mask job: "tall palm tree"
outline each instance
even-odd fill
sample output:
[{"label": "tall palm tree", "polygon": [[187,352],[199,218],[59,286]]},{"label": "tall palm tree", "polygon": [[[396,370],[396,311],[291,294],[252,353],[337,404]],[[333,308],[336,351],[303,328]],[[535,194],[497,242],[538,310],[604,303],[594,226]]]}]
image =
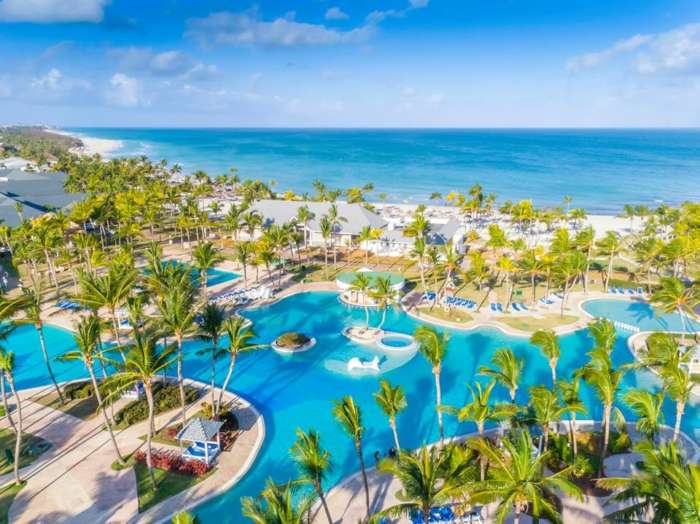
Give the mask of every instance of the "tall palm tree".
[{"label": "tall palm tree", "polygon": [[328,277],[328,241],[332,238],[333,234],[333,225],[331,221],[327,215],[323,215],[319,222],[319,228],[321,235],[323,239],[324,255],[324,275],[327,280]]},{"label": "tall palm tree", "polygon": [[401,451],[397,429],[396,420],[397,415],[407,407],[407,403],[404,391],[401,385],[393,386],[386,380],[380,380],[380,390],[374,393],[374,398],[381,410],[388,418],[390,427],[392,431],[395,446],[398,453],[402,452]]},{"label": "tall palm tree", "polygon": [[646,522],[651,514],[655,523],[689,523],[696,524],[700,522],[700,466],[686,461],[674,443],[658,445],[644,440],[636,446],[635,450],[642,455],[642,467],[636,469],[629,478],[607,478],[598,480],[598,485],[604,488],[618,490],[605,504],[627,504],[626,506],[605,516],[605,522]]},{"label": "tall palm tree", "polygon": [[552,382],[553,387],[557,380],[557,365],[560,354],[560,346],[558,338],[552,329],[549,330],[538,330],[530,337],[530,342],[540,348],[542,353],[548,361],[551,370]]},{"label": "tall palm tree", "polygon": [[619,253],[622,246],[622,242],[619,234],[613,231],[608,231],[604,237],[597,242],[597,246],[601,255],[607,256],[608,259],[607,270],[604,286],[605,291],[607,292],[609,287],[612,274],[614,259]]},{"label": "tall palm tree", "polygon": [[431,366],[435,381],[436,401],[436,409],[441,443],[444,442],[444,431],[442,411],[441,371],[442,363],[446,355],[449,339],[448,334],[427,326],[419,326],[414,333],[414,337],[419,345],[419,351],[425,358]]},{"label": "tall palm tree", "polygon": [[331,516],[325,496],[322,484],[326,477],[332,470],[331,456],[330,452],[322,448],[320,442],[320,437],[317,431],[310,430],[307,434],[299,428],[296,430],[297,439],[290,451],[293,459],[296,463],[301,473],[301,480],[312,485],[321,503],[327,518],[329,524],[333,524],[333,520]]},{"label": "tall palm tree", "polygon": [[491,378],[504,387],[509,391],[511,402],[515,404],[515,399],[519,385],[520,376],[524,365],[524,361],[516,357],[511,348],[501,348],[496,351],[491,360],[493,369],[483,365],[479,367],[478,373]]},{"label": "tall palm tree", "polygon": [[315,500],[306,494],[298,493],[297,484],[291,482],[281,485],[275,484],[270,478],[259,498],[243,497],[241,501],[242,513],[255,524],[308,524],[308,515]]},{"label": "tall palm tree", "polygon": [[663,414],[662,410],[664,397],[664,391],[659,391],[654,393],[641,389],[630,389],[624,394],[623,399],[637,418],[636,425],[637,430],[644,434],[650,441],[654,442],[660,430],[661,425],[663,422]]},{"label": "tall palm tree", "polygon": [[419,267],[422,289],[425,293],[426,289],[425,266],[425,262],[427,255],[427,244],[424,237],[415,237],[413,248],[410,255],[417,260]]},{"label": "tall palm tree", "polygon": [[697,381],[692,378],[687,367],[674,366],[676,367],[668,366],[661,370],[661,376],[664,384],[664,388],[670,399],[674,401],[676,405],[676,413],[673,436],[673,441],[676,442],[680,434],[681,422],[685,411],[685,407],[691,396],[695,385]]},{"label": "tall palm tree", "polygon": [[367,301],[371,284],[369,276],[363,272],[357,272],[351,283],[349,290],[354,293],[358,298],[362,295],[362,301],[365,312],[365,328],[369,328],[369,305]]},{"label": "tall palm tree", "polygon": [[247,282],[247,267],[251,262],[253,258],[254,254],[254,247],[253,243],[249,242],[241,242],[236,244],[234,248],[234,257],[237,262],[243,267],[244,279]]},{"label": "tall palm tree", "polygon": [[333,250],[333,263],[335,267],[337,264],[337,257],[336,238],[336,234],[340,227],[342,223],[347,223],[347,218],[341,215],[340,214],[336,204],[332,203],[329,208],[327,214],[331,227],[331,242]]},{"label": "tall palm tree", "polygon": [[193,263],[194,267],[198,270],[202,284],[202,290],[205,302],[206,302],[208,295],[208,272],[218,264],[223,262],[224,258],[219,251],[215,248],[213,243],[209,242],[200,242],[195,248],[192,253]]},{"label": "tall palm tree", "polygon": [[650,298],[651,303],[661,308],[663,312],[668,313],[676,312],[680,317],[682,328],[681,341],[685,342],[687,316],[694,315],[695,308],[700,302],[700,290],[696,285],[686,286],[681,280],[671,277],[660,278],[659,289]]},{"label": "tall palm tree", "polygon": [[357,241],[361,247],[364,242],[365,246],[364,247],[365,265],[369,264],[368,263],[370,251],[369,247],[368,242],[381,238],[382,230],[366,225],[361,230],[357,238]]},{"label": "tall palm tree", "polygon": [[44,327],[42,304],[44,293],[43,284],[39,281],[35,281],[33,286],[22,288],[22,293],[18,296],[10,307],[15,310],[22,310],[26,317],[16,322],[21,323],[25,323],[33,325],[37,332],[39,337],[40,347],[46,368],[50,379],[58,395],[61,404],[63,405],[65,401],[63,394],[56,381],[49,359],[43,327]]},{"label": "tall palm tree", "polygon": [[[19,471],[19,466],[21,455],[21,449],[23,434],[23,422],[22,401],[16,390],[14,376],[15,364],[14,353],[6,351],[4,348],[0,347],[0,384],[2,387],[2,398],[6,416],[15,434],[15,442],[13,472],[16,486],[21,484],[22,480]],[[7,380],[11,393],[15,400],[17,419],[16,424],[14,421],[14,415],[10,412],[10,408],[8,404],[5,389],[5,380]],[[6,338],[12,328],[11,326],[2,327],[2,339]]]},{"label": "tall palm tree", "polygon": [[354,399],[348,395],[339,400],[334,402],[333,413],[336,419],[345,431],[353,440],[361,471],[365,493],[366,511],[366,515],[369,516],[370,504],[369,489],[363,454],[362,440],[364,432],[364,428],[362,424],[361,411],[359,407],[355,404]]},{"label": "tall palm tree", "polygon": [[607,353],[611,352],[616,341],[617,333],[613,323],[607,319],[598,319],[588,324],[589,335],[594,339],[595,347],[603,349]]},{"label": "tall palm tree", "polygon": [[374,286],[370,291],[370,295],[375,301],[377,305],[382,311],[382,315],[380,323],[377,328],[381,330],[386,320],[386,313],[389,306],[395,299],[397,295],[396,291],[392,287],[391,281],[389,277],[377,277],[374,282]]},{"label": "tall palm tree", "polygon": [[199,326],[199,337],[211,343],[211,347],[207,348],[204,352],[209,353],[211,368],[210,387],[212,412],[215,417],[218,413],[215,394],[216,361],[219,356],[219,341],[223,333],[223,325],[226,317],[224,309],[216,304],[207,304],[202,312],[201,319]]},{"label": "tall palm tree", "polygon": [[246,326],[246,319],[239,316],[234,316],[224,320],[223,329],[228,339],[228,344],[220,349],[220,355],[229,355],[229,362],[227,371],[219,396],[217,405],[220,410],[222,404],[224,391],[227,390],[228,385],[233,374],[236,361],[238,355],[266,347],[261,344],[255,344],[250,342],[257,337],[252,328]]},{"label": "tall palm tree", "polygon": [[186,424],[186,418],[185,396],[183,374],[183,338],[194,329],[194,293],[191,285],[171,288],[166,295],[158,299],[156,303],[160,323],[166,331],[174,336],[177,342],[177,376],[181,405],[182,424]]},{"label": "tall palm tree", "polygon": [[585,406],[580,397],[580,378],[579,373],[575,373],[570,381],[560,379],[556,385],[558,394],[563,405],[569,407],[569,434],[570,444],[572,448],[574,461],[576,459],[578,451],[577,432],[576,418],[578,413],[585,413]]},{"label": "tall palm tree", "polygon": [[502,524],[510,513],[514,513],[514,523],[519,524],[521,515],[528,507],[534,517],[544,517],[554,523],[562,523],[561,517],[548,496],[556,490],[561,491],[568,495],[581,499],[581,490],[568,479],[574,469],[571,465],[554,474],[545,476],[545,466],[550,457],[550,450],[539,454],[533,450],[532,439],[528,431],[520,431],[515,438],[502,438],[498,446],[487,439],[478,438],[467,441],[467,446],[479,453],[485,455],[491,465],[489,478],[476,486],[472,497],[474,501],[487,503],[498,501],[495,517],[496,524]]},{"label": "tall palm tree", "polygon": [[570,251],[560,258],[555,268],[557,274],[561,280],[563,288],[563,293],[560,310],[560,315],[563,319],[565,308],[571,287],[573,287],[575,282],[584,272],[586,268],[586,260],[585,255],[577,251]]},{"label": "tall palm tree", "polygon": [[562,419],[564,415],[568,413],[572,410],[582,413],[584,408],[577,406],[570,406],[560,402],[558,397],[554,391],[544,386],[534,386],[530,388],[530,403],[534,416],[536,422],[541,425],[544,437],[540,447],[543,450],[547,450],[549,441],[550,425],[553,422],[557,422]]},{"label": "tall palm tree", "polygon": [[[305,251],[308,250],[308,223],[315,219],[315,214],[311,212],[308,206],[305,205],[298,208],[296,216],[297,223],[301,225],[303,230],[304,247]],[[306,253],[307,258],[309,253]]]},{"label": "tall palm tree", "polygon": [[396,459],[384,459],[379,466],[380,471],[390,474],[400,482],[402,488],[396,495],[400,502],[373,515],[371,522],[378,522],[385,517],[395,518],[411,516],[416,511],[420,512],[424,522],[429,522],[431,508],[449,501],[457,497],[470,485],[475,481],[475,469],[472,463],[471,454],[455,444],[442,447],[423,447],[414,452],[404,452]]},{"label": "tall palm tree", "polygon": [[95,366],[102,358],[100,347],[100,334],[101,328],[99,318],[94,314],[80,319],[76,326],[76,330],[73,336],[76,348],[77,349],[68,351],[56,358],[61,361],[81,361],[88,372],[96,399],[98,404],[98,410],[101,412],[113,446],[119,462],[123,465],[124,459],[120,451],[108,416],[106,412],[106,406],[95,373]]},{"label": "tall palm tree", "polygon": [[116,373],[110,377],[109,382],[114,382],[116,386],[113,395],[139,382],[143,384],[148,406],[148,420],[146,444],[146,462],[152,486],[155,488],[156,484],[153,472],[152,455],[152,442],[155,410],[153,392],[153,386],[156,376],[174,363],[176,346],[171,344],[160,349],[158,345],[162,334],[149,327],[134,333],[133,341],[127,348],[126,358],[124,362],[114,360],[110,363],[115,367]]}]

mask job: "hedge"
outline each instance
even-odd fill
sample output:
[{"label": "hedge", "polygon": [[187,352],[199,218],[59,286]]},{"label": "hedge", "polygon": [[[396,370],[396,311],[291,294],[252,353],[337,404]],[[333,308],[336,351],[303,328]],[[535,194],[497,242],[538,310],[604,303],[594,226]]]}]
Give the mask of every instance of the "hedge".
[{"label": "hedge", "polygon": [[[178,384],[165,384],[157,381],[153,386],[155,415],[157,415],[180,406],[180,399]],[[148,418],[148,404],[146,398],[141,398],[143,399],[132,401],[115,414],[114,418],[116,425],[119,429],[123,429]],[[189,404],[195,401],[199,398],[200,394],[198,390],[190,386],[185,386],[185,403]]]}]

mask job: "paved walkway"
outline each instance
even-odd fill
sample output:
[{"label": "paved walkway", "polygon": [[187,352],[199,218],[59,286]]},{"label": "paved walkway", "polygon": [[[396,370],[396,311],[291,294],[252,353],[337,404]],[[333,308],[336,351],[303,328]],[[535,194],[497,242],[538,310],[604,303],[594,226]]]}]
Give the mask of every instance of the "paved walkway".
[{"label": "paved walkway", "polygon": [[[233,405],[243,431],[236,441],[233,451],[222,453],[217,460],[215,473],[202,482],[168,500],[139,516],[135,477],[132,467],[118,472],[111,469],[115,454],[107,431],[102,430],[101,416],[85,421],[46,407],[30,399],[40,392],[37,388],[21,392],[26,419],[25,430],[52,443],[53,447],[26,471],[27,486],[18,494],[10,509],[9,521],[15,523],[53,523],[60,522],[93,523],[155,522],[167,519],[172,513],[197,504],[230,488],[248,469],[257,455],[264,437],[264,425],[262,417],[248,402],[227,392],[225,398]],[[146,444],[140,437],[145,434],[148,422],[144,421],[116,434],[122,454],[130,453]],[[162,427],[178,420],[179,409],[156,416],[156,427]],[[197,411],[204,397],[187,407],[189,415]],[[208,390],[204,384],[187,381],[191,384]],[[155,443],[154,449],[169,448]]]}]

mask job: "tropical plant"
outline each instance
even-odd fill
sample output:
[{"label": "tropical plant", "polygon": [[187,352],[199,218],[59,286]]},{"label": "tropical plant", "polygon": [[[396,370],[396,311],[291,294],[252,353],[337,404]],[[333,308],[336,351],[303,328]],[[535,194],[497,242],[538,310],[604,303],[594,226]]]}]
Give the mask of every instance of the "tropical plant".
[{"label": "tropical plant", "polygon": [[371,284],[369,276],[363,272],[357,272],[351,282],[349,290],[355,293],[357,298],[362,297],[362,301],[365,312],[365,328],[369,328],[369,305],[367,301]]},{"label": "tropical plant", "polygon": [[326,515],[329,524],[333,524],[333,520],[331,516],[325,496],[322,484],[325,479],[326,475],[332,471],[331,453],[321,447],[319,434],[315,431],[311,430],[307,433],[300,429],[296,430],[297,439],[290,451],[293,459],[296,463],[301,473],[301,480],[312,485],[320,501]]},{"label": "tropical plant", "polygon": [[228,355],[229,359],[228,368],[219,396],[217,404],[218,408],[221,409],[224,391],[226,391],[229,383],[233,374],[237,357],[241,354],[260,349],[266,346],[259,344],[255,344],[251,342],[256,336],[252,328],[248,327],[244,318],[239,316],[233,316],[225,320],[223,324],[223,328],[228,340],[228,344],[220,349],[220,355]]},{"label": "tropical plant", "polygon": [[199,337],[207,342],[211,343],[211,347],[202,350],[202,353],[209,353],[211,369],[210,385],[211,403],[214,417],[218,414],[218,406],[216,402],[215,393],[216,365],[217,358],[220,356],[219,349],[219,342],[223,332],[223,327],[226,316],[224,309],[216,304],[208,303],[202,312],[199,327]]},{"label": "tropical plant", "polygon": [[623,399],[637,418],[636,425],[637,430],[646,436],[650,441],[654,442],[660,430],[661,425],[663,422],[663,414],[662,410],[664,397],[664,391],[659,391],[655,393],[640,389],[630,389],[624,394]]},{"label": "tropical plant", "polygon": [[432,372],[434,376],[436,396],[436,408],[440,438],[441,442],[444,442],[444,430],[442,412],[442,398],[441,379],[440,381],[442,363],[446,355],[448,346],[449,338],[448,334],[427,326],[419,326],[414,333],[414,337],[419,345],[418,349],[431,366]]},{"label": "tropical plant", "polygon": [[396,291],[392,288],[391,279],[388,277],[377,277],[374,282],[374,286],[370,291],[370,295],[375,301],[377,306],[382,312],[381,320],[377,328],[381,330],[386,320],[386,313],[388,308],[395,300],[397,295]]},{"label": "tropical plant", "polygon": [[[4,348],[0,346],[0,388],[6,416],[15,435],[13,473],[16,485],[20,485],[22,481],[19,470],[23,432],[23,420],[22,401],[16,390],[14,377],[15,365],[14,353],[8,351]],[[17,422],[14,421],[14,416],[11,412],[7,400],[5,388],[5,379],[10,387],[10,392],[15,400],[16,408]],[[5,324],[0,329],[0,340],[4,341],[14,328],[12,324]]]},{"label": "tropical plant", "polygon": [[399,385],[393,386],[386,380],[380,380],[380,390],[374,393],[374,397],[381,410],[388,418],[390,427],[392,431],[395,446],[398,453],[402,452],[401,451],[397,429],[396,420],[397,415],[407,407],[407,402],[403,388]]},{"label": "tropical plant", "polygon": [[364,432],[364,428],[362,424],[361,411],[359,407],[355,404],[354,399],[348,395],[339,400],[334,402],[333,413],[336,419],[345,431],[353,440],[361,471],[365,493],[366,513],[369,517],[370,506],[369,489],[363,454],[362,440]]},{"label": "tropical plant", "polygon": [[308,515],[314,503],[314,499],[306,494],[298,493],[297,484],[291,482],[281,485],[275,484],[270,478],[260,496],[256,499],[244,496],[241,500],[242,514],[256,524],[308,524]]},{"label": "tropical plant", "polygon": [[496,350],[491,360],[493,367],[491,368],[483,365],[479,367],[478,373],[491,378],[504,387],[509,391],[511,402],[515,404],[515,399],[519,385],[520,376],[524,365],[523,360],[515,356],[514,352],[509,347]]},{"label": "tropical plant", "polygon": [[200,276],[204,301],[206,302],[208,294],[208,272],[218,264],[223,262],[224,258],[211,242],[200,242],[195,248],[192,253],[193,265],[198,271]]},{"label": "tropical plant", "polygon": [[663,312],[668,313],[676,312],[680,317],[682,328],[681,339],[684,343],[687,329],[687,317],[694,315],[695,309],[700,303],[700,289],[696,285],[686,286],[681,280],[672,277],[660,278],[659,287],[653,294],[650,299],[651,303],[661,308]]},{"label": "tropical plant", "polygon": [[560,354],[560,346],[558,338],[553,330],[538,330],[530,337],[530,342],[540,348],[542,353],[548,361],[551,370],[552,382],[552,387],[557,382],[557,365]]},{"label": "tropical plant", "polygon": [[563,405],[569,407],[568,411],[570,416],[569,421],[569,440],[572,448],[574,461],[578,455],[577,429],[576,418],[578,413],[585,413],[586,409],[580,397],[580,375],[577,371],[569,381],[561,379],[557,381],[556,386],[560,399]]}]

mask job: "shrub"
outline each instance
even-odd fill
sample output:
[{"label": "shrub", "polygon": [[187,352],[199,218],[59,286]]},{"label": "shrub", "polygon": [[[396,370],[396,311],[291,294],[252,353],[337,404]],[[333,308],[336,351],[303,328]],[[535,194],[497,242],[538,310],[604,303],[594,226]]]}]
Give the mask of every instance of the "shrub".
[{"label": "shrub", "polygon": [[74,400],[87,398],[93,396],[93,388],[91,382],[87,381],[81,381],[77,382],[73,382],[66,385],[63,389],[65,396],[70,400]]},{"label": "shrub", "polygon": [[295,332],[288,332],[281,335],[276,339],[275,343],[281,347],[294,349],[303,346],[309,342],[310,338],[305,335],[301,333]]},{"label": "shrub", "polygon": [[608,445],[608,452],[611,454],[618,454],[627,453],[631,450],[632,444],[631,439],[627,431],[619,432],[615,431],[611,431],[609,440]]},{"label": "shrub", "polygon": [[[154,397],[154,410],[156,415],[163,412],[176,408],[180,405],[179,389],[176,384],[172,384],[157,382],[153,385]],[[130,426],[136,423],[147,419],[148,415],[148,401],[144,398],[129,403],[114,415],[114,419],[117,427],[122,429]],[[185,403],[189,404],[195,401],[199,398],[199,391],[193,387],[185,386]]]},{"label": "shrub", "polygon": [[[210,467],[202,461],[186,459],[174,451],[153,451],[151,456],[153,467],[166,471],[174,472],[185,475],[201,477],[205,475]],[[145,464],[146,462],[146,451],[138,451],[134,456],[136,460]]]}]

